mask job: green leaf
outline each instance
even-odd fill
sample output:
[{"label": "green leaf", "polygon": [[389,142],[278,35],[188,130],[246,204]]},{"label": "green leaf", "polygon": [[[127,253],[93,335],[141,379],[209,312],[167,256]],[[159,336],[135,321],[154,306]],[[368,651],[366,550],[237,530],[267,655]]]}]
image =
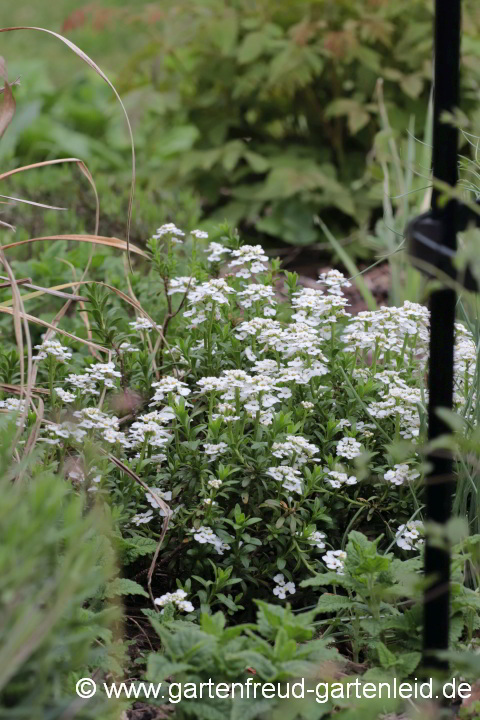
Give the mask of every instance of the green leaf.
[{"label": "green leaf", "polygon": [[318,612],[327,613],[336,612],[343,609],[352,609],[352,602],[348,596],[342,595],[336,595],[328,593],[324,593],[320,597],[316,608]]},{"label": "green leaf", "polygon": [[121,595],[141,595],[148,598],[148,594],[141,585],[134,581],[126,578],[117,578],[108,584],[104,595],[109,598]]},{"label": "green leaf", "polygon": [[239,64],[248,64],[258,59],[263,52],[268,40],[267,36],[262,32],[253,32],[246,35],[238,51],[237,58]]},{"label": "green leaf", "polygon": [[376,646],[379,660],[381,666],[385,669],[387,669],[395,665],[397,661],[395,654],[390,651],[384,644],[382,641],[378,641]]},{"label": "green leaf", "polygon": [[424,84],[424,80],[420,75],[416,74],[412,74],[407,76],[404,76],[400,82],[400,87],[409,97],[416,98],[420,95],[423,89]]},{"label": "green leaf", "polygon": [[186,663],[178,663],[169,661],[163,654],[155,653],[150,653],[148,657],[147,664],[146,676],[149,681],[154,683],[158,683],[175,674],[195,670],[192,666]]}]

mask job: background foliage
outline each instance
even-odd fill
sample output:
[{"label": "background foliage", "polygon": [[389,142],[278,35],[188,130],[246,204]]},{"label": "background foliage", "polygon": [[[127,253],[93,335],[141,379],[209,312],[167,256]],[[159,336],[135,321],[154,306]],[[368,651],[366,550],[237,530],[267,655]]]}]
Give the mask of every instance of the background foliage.
[{"label": "background foliage", "polygon": [[[277,247],[282,244],[307,245],[326,239],[314,218],[319,213],[336,234],[367,229],[382,212],[383,172],[376,146],[378,139],[405,137],[407,129],[420,138],[423,134],[430,89],[432,42],[432,3],[428,0],[411,0],[407,5],[379,0],[343,0],[333,3],[322,0],[260,0],[193,0],[134,5],[118,2],[98,4],[63,3],[55,12],[55,30],[62,18],[64,32],[109,69],[133,119],[138,156],[139,178],[134,236],[144,238],[155,211],[159,221],[179,218],[181,206],[211,221],[228,220]],[[92,75],[77,74],[71,58],[61,70],[67,52],[61,45],[43,66],[16,53],[27,40],[7,38],[4,53],[10,58],[11,76],[22,75],[22,87],[16,90],[22,104],[0,152],[3,165],[30,162],[71,153],[87,161],[107,193],[101,197],[112,217],[106,221],[118,232],[115,220],[127,203],[122,189],[127,183],[129,145],[122,121],[109,90]],[[463,109],[473,127],[478,126],[480,9],[469,0],[464,4],[463,67]],[[68,181],[64,189],[79,225],[84,225],[89,203]],[[384,128],[376,87],[382,77],[384,102],[390,127]],[[3,20],[24,20],[22,13],[9,8]],[[402,189],[394,179],[389,193],[396,196]],[[363,254],[359,242],[349,246],[353,254]],[[399,153],[407,162],[407,147],[400,142]],[[49,43],[33,38],[43,48]]]}]

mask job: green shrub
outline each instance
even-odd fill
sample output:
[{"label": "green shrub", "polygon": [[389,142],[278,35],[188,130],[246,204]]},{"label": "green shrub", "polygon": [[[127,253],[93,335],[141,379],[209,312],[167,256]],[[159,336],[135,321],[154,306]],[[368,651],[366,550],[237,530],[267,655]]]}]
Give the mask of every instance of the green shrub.
[{"label": "green shrub", "polygon": [[115,639],[114,630],[120,619],[119,612],[101,601],[114,570],[111,546],[107,538],[105,520],[98,511],[86,511],[84,499],[74,495],[68,484],[41,463],[31,467],[28,480],[18,483],[19,468],[11,459],[13,437],[17,429],[11,418],[1,416],[0,474],[0,523],[2,538],[0,545],[0,717],[7,719],[41,720],[65,717],[88,719],[118,718],[119,708],[112,700],[107,705],[103,698],[94,699],[87,705],[78,702],[75,695],[75,681],[96,671],[102,675],[109,672],[121,674],[122,643]]},{"label": "green shrub", "polygon": [[[432,44],[432,3],[428,0],[411,0],[406,5],[380,0],[302,0],[295,2],[271,0],[251,4],[248,0],[212,0],[205,2],[179,2],[161,8],[152,41],[132,58],[122,79],[124,90],[134,89],[140,98],[145,83],[157,91],[150,112],[150,129],[144,136],[152,171],[167,179],[179,177],[196,188],[206,202],[206,216],[221,221],[225,218],[247,230],[298,245],[308,245],[322,236],[313,219],[322,210],[335,231],[366,223],[380,203],[382,182],[368,174],[368,156],[376,134],[382,127],[375,90],[377,79],[383,77],[385,101],[394,135],[404,134],[409,125],[417,137],[423,132],[430,89]],[[478,52],[480,18],[474,2],[464,2],[463,73],[465,108],[473,122],[478,102],[480,75],[475,57]]]}]

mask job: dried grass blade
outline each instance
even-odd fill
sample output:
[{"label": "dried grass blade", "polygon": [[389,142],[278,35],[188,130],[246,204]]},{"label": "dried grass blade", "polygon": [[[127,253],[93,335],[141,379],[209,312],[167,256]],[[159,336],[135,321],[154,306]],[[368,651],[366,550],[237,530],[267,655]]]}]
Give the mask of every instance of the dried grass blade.
[{"label": "dried grass blade", "polygon": [[[95,342],[84,339],[74,335],[53,325],[53,324],[21,311],[20,316],[26,320],[50,329],[55,333],[59,333],[64,336],[86,345],[94,348],[102,352],[108,353],[108,350],[102,346],[95,343]],[[0,306],[0,313],[4,313],[13,316],[14,314],[13,310],[8,307]]]},{"label": "dried grass blade", "polygon": [[0,195],[2,198],[14,201],[15,202],[10,204],[18,203],[22,203],[31,205],[46,209],[55,210],[66,210],[67,208],[62,207],[58,207],[32,201],[20,198],[7,196],[5,195]]},{"label": "dried grass blade", "polygon": [[0,221],[0,225],[6,227],[14,232],[16,232],[16,227],[4,221]]},{"label": "dried grass blade", "polygon": [[[3,247],[4,250],[30,243],[35,242],[51,240],[69,240],[79,242],[83,242],[103,245],[115,248],[123,251],[127,251],[127,243],[119,238],[94,235],[66,234],[64,235],[55,235],[38,237],[6,244]],[[130,243],[129,250],[148,259],[148,254],[136,246]]]},{"label": "dried grass blade", "polygon": [[[22,391],[21,386],[7,383],[0,383],[0,388],[16,394],[21,394]],[[42,388],[32,387],[32,394],[41,394],[50,395],[50,390]]]},{"label": "dried grass blade", "polygon": [[153,575],[158,558],[159,553],[168,529],[169,522],[169,518],[171,514],[171,510],[167,503],[151,488],[135,473],[117,458],[113,455],[109,453],[105,453],[108,457],[115,465],[136,482],[141,485],[143,489],[151,494],[153,498],[165,514],[160,538],[155,551],[147,576],[147,584],[150,598],[155,609],[157,609],[154,600],[153,593],[151,587]]},{"label": "dried grass blade", "polygon": [[44,161],[39,162],[24,166],[18,167],[0,174],[0,180],[6,179],[8,177],[12,176],[21,172],[42,167],[69,162],[78,164],[84,162],[78,158],[59,158],[61,159],[56,159]]},{"label": "dried grass blade", "polygon": [[[88,298],[70,293],[61,292],[62,289],[73,286],[79,283],[68,283],[51,287],[53,288],[45,288],[31,283],[31,278],[16,281],[18,285],[22,285],[28,288],[34,289],[36,292],[26,294],[21,296],[24,303],[26,300],[46,294],[74,301],[84,302],[88,301]],[[12,300],[8,300],[0,304],[2,307],[8,307],[12,304]],[[6,287],[10,287],[10,281],[6,283],[0,284],[0,288]],[[1,275],[0,279],[7,279],[2,276]]]},{"label": "dried grass blade", "polygon": [[33,30],[45,33],[51,35],[65,44],[103,79],[113,91],[123,111],[129,134],[131,146],[132,168],[132,177],[130,191],[127,221],[126,234],[127,254],[130,267],[132,270],[130,259],[130,235],[136,176],[136,167],[135,152],[132,127],[125,107],[118,92],[112,83],[96,63],[77,46],[72,42],[60,34],[48,29],[31,26],[18,26],[16,27],[1,28],[0,32],[7,32],[19,30]]}]

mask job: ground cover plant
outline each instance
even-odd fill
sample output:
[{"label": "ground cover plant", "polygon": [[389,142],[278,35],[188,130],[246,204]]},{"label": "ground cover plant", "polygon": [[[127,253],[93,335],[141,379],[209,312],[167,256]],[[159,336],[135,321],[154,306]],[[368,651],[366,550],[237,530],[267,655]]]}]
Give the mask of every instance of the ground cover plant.
[{"label": "ground cover plant", "polygon": [[[105,505],[112,516],[114,543],[124,570],[117,592],[127,594],[159,633],[162,648],[148,659],[148,677],[158,682],[177,673],[199,682],[223,662],[217,682],[251,666],[262,680],[289,680],[303,670],[308,676],[325,659],[370,676],[411,676],[420,661],[422,514],[426,393],[424,385],[428,353],[429,310],[413,303],[350,315],[342,290],[349,282],[338,270],[321,275],[317,289],[298,287],[295,274],[286,273],[287,300],[277,294],[278,262],[269,263],[260,246],[242,245],[237,233],[229,231],[212,243],[200,229],[187,232],[170,223],[159,227],[148,243],[159,299],[146,310],[133,300],[93,283],[82,286],[91,341],[48,330],[34,345],[35,389],[29,402],[8,391],[16,350],[2,353],[3,412],[16,412],[20,435],[15,446],[21,454],[35,436],[37,457],[45,467],[54,469],[90,506]],[[457,545],[453,589],[452,643],[458,650],[477,647],[479,601],[476,582],[464,585],[464,574],[476,578],[478,535]],[[474,422],[477,379],[477,345],[466,325],[457,323],[455,408],[467,427]],[[192,247],[185,276],[175,273],[188,239]],[[202,717],[212,711],[183,703],[177,712]],[[221,632],[236,653],[222,656]],[[148,651],[135,649],[136,666],[142,667]],[[475,493],[468,487],[465,503],[470,511]],[[275,707],[251,707],[252,717]],[[464,432],[474,454],[475,434]],[[467,481],[478,486],[472,468]],[[197,644],[206,646],[195,661]]]}]

